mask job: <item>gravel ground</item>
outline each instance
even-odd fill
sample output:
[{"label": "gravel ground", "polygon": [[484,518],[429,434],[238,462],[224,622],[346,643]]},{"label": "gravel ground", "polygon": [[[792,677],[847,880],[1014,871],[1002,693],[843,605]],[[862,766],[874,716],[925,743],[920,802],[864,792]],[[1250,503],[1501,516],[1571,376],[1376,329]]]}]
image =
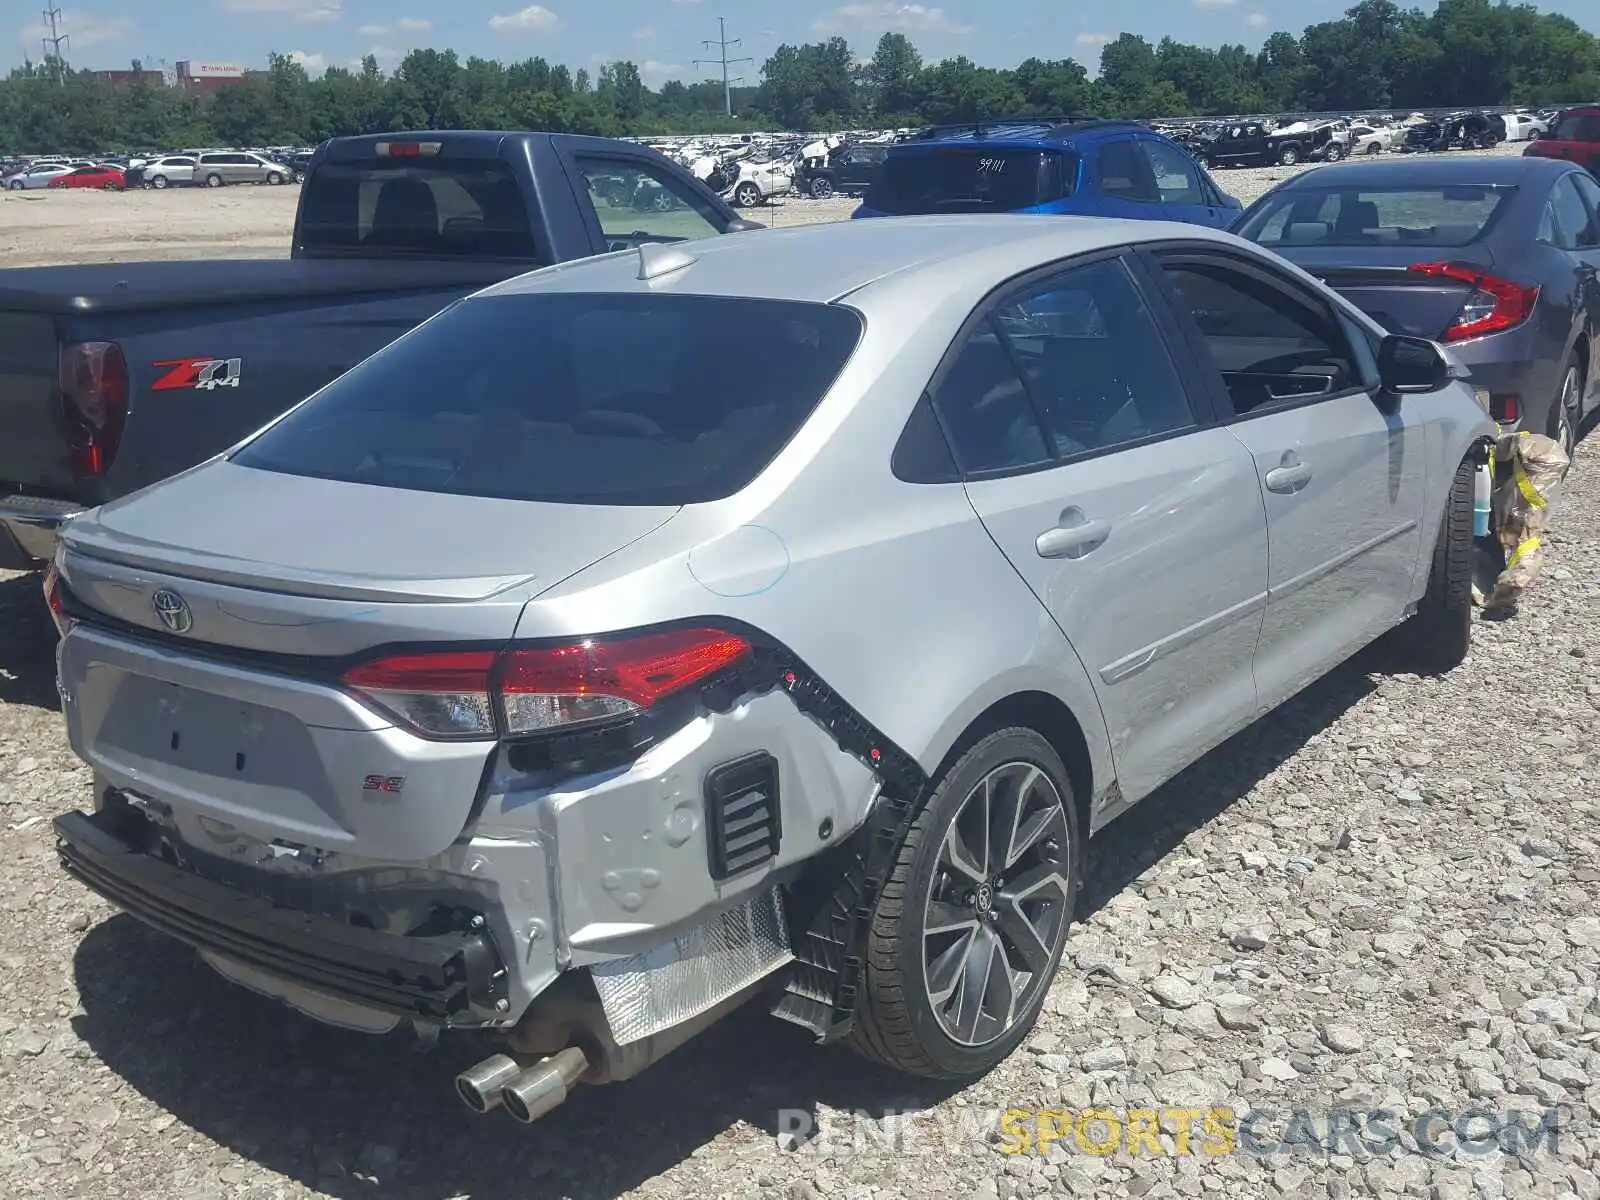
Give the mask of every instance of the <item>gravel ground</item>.
[{"label": "gravel ground", "polygon": [[[1477,624],[1470,662],[1443,679],[1385,675],[1365,659],[1340,669],[1185,773],[1111,828],[1096,845],[1069,958],[1029,1045],[981,1082],[957,1091],[893,1078],[754,1011],[735,1015],[632,1084],[583,1091],[535,1127],[469,1113],[452,1094],[451,1076],[478,1056],[462,1041],[418,1055],[404,1037],[377,1039],[326,1029],[222,982],[189,953],[94,899],[55,867],[47,818],[87,802],[88,775],[68,751],[54,695],[51,636],[35,576],[0,576],[0,913],[0,1192],[9,1196],[550,1198],[977,1198],[1064,1194],[1113,1197],[1600,1197],[1600,755],[1600,453],[1586,444],[1558,501],[1544,577],[1511,621]],[[994,1124],[1007,1107],[1085,1107],[1274,1110],[1258,1132],[1283,1138],[1287,1113],[1304,1109],[1324,1136],[1331,1110],[1389,1108],[1396,1130],[1433,1107],[1445,1111],[1435,1156],[1417,1153],[1408,1133],[1384,1154],[1380,1121],[1328,1151],[1206,1153],[1198,1127],[1187,1152],[1086,1154],[1070,1134],[1047,1154],[1008,1155]],[[1509,1154],[1447,1132],[1465,1108],[1557,1114],[1556,1142]],[[282,203],[265,188],[147,198],[166,211]],[[26,203],[41,212],[144,204],[146,197],[86,196]],[[112,240],[145,236],[124,223]]]}]

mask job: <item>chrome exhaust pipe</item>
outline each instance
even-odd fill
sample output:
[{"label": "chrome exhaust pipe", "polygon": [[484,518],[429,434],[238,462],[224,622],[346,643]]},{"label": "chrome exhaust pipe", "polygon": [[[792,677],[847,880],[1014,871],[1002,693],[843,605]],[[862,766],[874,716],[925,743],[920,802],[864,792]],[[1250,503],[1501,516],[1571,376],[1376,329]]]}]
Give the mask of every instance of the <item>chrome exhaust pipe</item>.
[{"label": "chrome exhaust pipe", "polygon": [[458,1094],[468,1107],[481,1114],[487,1113],[502,1104],[502,1089],[517,1078],[523,1071],[522,1066],[507,1054],[495,1054],[458,1075],[455,1084]]},{"label": "chrome exhaust pipe", "polygon": [[564,1102],[572,1085],[588,1070],[589,1064],[583,1049],[574,1046],[565,1049],[525,1069],[502,1087],[501,1101],[512,1117],[525,1124],[531,1124]]}]

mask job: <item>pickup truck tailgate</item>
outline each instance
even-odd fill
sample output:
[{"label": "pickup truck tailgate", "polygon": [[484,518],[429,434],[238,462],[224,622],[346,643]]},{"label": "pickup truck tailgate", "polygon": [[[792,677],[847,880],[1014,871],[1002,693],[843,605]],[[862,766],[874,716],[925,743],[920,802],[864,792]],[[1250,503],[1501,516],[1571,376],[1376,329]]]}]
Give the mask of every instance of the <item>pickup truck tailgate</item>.
[{"label": "pickup truck tailgate", "polygon": [[48,315],[0,311],[0,432],[0,496],[17,487],[46,491],[67,491],[75,482],[58,391],[58,348],[54,319]]}]

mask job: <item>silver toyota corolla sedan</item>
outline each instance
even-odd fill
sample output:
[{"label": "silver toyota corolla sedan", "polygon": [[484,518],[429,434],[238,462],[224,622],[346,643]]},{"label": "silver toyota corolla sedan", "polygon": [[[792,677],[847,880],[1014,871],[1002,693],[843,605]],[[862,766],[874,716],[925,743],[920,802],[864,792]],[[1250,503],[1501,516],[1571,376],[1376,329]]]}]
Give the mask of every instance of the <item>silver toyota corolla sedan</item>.
[{"label": "silver toyota corolla sedan", "polygon": [[1091,834],[1182,768],[1381,634],[1417,669],[1448,670],[1468,651],[1473,474],[1495,429],[1454,360],[1429,341],[1391,336],[1297,268],[1231,235],[1166,223],[969,216],[849,222],[666,245],[540,270],[457,302],[224,455],[69,523],[45,587],[60,629],[59,678],[72,745],[95,770],[93,804],[56,822],[65,869],[245,985],[348,1028],[495,1029],[509,1048],[461,1075],[466,1101],[532,1120],[577,1081],[625,1078],[747,998],[913,1074],[970,1079],[1009,1054],[1033,1023],[1059,960]]}]

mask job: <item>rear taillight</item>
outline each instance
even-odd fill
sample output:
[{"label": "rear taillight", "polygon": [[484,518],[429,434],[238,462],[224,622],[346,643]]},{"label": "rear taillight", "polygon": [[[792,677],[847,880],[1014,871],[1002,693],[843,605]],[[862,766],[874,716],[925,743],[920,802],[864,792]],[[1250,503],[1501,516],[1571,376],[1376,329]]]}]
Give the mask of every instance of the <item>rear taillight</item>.
[{"label": "rear taillight", "polygon": [[59,572],[53,562],[46,569],[43,581],[43,593],[48,608],[59,635],[64,637],[75,622],[66,609],[62,592],[62,586]]},{"label": "rear taillight", "polygon": [[1456,262],[1428,262],[1410,265],[1411,272],[1431,277],[1448,279],[1468,284],[1473,290],[1442,337],[1444,342],[1453,342],[1503,331],[1521,324],[1531,315],[1540,291],[1538,285],[1526,286],[1494,276],[1475,264]]},{"label": "rear taillight", "polygon": [[560,730],[637,716],[664,698],[729,667],[750,653],[750,643],[737,635],[709,628],[692,628],[613,639],[591,639],[555,647],[514,647],[501,651],[440,652],[389,655],[352,668],[343,675],[343,683],[377,707],[427,737],[491,738],[501,730],[516,735]]},{"label": "rear taillight", "polygon": [[130,386],[126,362],[121,347],[111,342],[89,342],[64,346],[60,358],[59,382],[68,429],[69,445],[75,476],[81,479],[98,477],[110,467],[120,443],[129,404]]}]

